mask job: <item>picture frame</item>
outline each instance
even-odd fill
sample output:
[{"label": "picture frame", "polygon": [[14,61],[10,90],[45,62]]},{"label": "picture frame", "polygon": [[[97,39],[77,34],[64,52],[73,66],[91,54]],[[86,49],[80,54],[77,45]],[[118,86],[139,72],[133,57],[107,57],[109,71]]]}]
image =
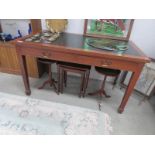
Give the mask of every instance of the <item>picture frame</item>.
[{"label": "picture frame", "polygon": [[[153,61],[150,63],[145,65],[139,78],[139,79],[136,84],[134,89],[135,91],[148,97],[149,99],[154,93],[155,95],[155,62]],[[120,81],[121,87],[127,87],[129,83],[129,79],[131,78],[131,72],[125,71],[124,71],[122,75],[122,77]]]},{"label": "picture frame", "polygon": [[84,36],[100,38],[104,38],[120,40],[128,41],[129,40],[133,25],[134,21],[134,19],[85,19],[84,28]]}]

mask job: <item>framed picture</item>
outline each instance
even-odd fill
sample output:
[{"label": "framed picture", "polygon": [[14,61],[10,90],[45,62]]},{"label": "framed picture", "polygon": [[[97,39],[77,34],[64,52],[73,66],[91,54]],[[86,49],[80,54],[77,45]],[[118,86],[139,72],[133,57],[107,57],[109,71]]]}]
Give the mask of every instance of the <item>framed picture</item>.
[{"label": "framed picture", "polygon": [[85,19],[84,30],[84,35],[87,36],[93,37],[106,38],[121,40],[123,40],[128,41],[131,33],[132,28],[134,21],[133,19]]},{"label": "framed picture", "polygon": [[[149,97],[151,96],[153,96],[151,95],[155,93],[155,63],[153,62],[150,63],[145,65],[141,74],[138,81],[137,82],[134,89],[144,95]],[[131,77],[131,72],[129,72],[125,71],[123,74],[121,81],[121,86],[127,86],[129,83],[129,81]]]}]

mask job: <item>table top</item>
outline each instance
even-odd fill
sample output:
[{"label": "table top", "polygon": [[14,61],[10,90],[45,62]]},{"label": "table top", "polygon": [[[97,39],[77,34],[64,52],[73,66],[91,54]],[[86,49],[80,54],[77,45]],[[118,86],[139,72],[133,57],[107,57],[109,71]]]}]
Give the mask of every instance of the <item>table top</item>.
[{"label": "table top", "polygon": [[[22,39],[21,40],[28,45],[44,46],[49,47],[57,46],[62,47],[68,49],[76,49],[92,53],[93,51],[106,54],[106,53],[109,54],[121,56],[126,56],[138,58],[145,59],[146,62],[149,62],[149,58],[146,57],[143,53],[135,44],[131,42],[121,41],[109,39],[101,39],[86,37],[82,35],[78,34],[66,33],[61,33],[60,35],[54,34],[54,35],[53,39],[49,34],[49,37],[46,33],[45,37],[43,34],[48,32],[42,32],[34,35],[32,35]],[[91,40],[94,39],[98,40],[101,42],[108,42],[108,45],[110,42],[110,45],[118,45],[123,46],[121,45],[128,47],[124,50],[121,50],[117,49],[113,50],[109,50],[98,48],[91,46],[88,44],[91,38]],[[51,35],[53,35],[52,33]]]}]

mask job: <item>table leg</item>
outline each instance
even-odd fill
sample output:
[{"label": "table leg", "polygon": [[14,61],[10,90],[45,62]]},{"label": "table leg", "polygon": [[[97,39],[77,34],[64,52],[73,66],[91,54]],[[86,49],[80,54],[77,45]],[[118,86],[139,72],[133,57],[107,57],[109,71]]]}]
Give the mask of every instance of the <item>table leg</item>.
[{"label": "table leg", "polygon": [[27,68],[26,61],[26,56],[24,55],[19,55],[19,60],[21,71],[22,76],[25,88],[25,91],[26,95],[30,95],[31,93],[29,81]]},{"label": "table leg", "polygon": [[141,73],[143,66],[141,69],[137,69],[137,71],[132,73],[129,83],[124,95],[121,103],[118,109],[118,112],[121,113],[123,112],[129,98],[131,94],[134,89],[136,83]]}]

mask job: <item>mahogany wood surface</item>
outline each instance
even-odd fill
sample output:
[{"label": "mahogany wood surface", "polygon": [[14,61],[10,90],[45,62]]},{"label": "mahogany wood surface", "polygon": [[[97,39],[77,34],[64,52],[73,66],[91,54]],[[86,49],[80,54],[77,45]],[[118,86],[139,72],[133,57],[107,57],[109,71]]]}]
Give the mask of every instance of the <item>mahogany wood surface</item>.
[{"label": "mahogany wood surface", "polygon": [[93,48],[85,48],[84,44],[85,42],[86,37],[82,35],[63,33],[57,40],[52,43],[48,44],[46,43],[41,43],[27,42],[23,39],[19,39],[16,43],[16,49],[19,56],[20,63],[22,75],[25,86],[25,91],[27,95],[30,95],[31,93],[27,71],[26,61],[25,60],[25,56],[29,55],[29,56],[33,57],[48,58],[46,59],[57,60],[67,62],[90,65],[94,66],[105,67],[109,68],[122,70],[131,71],[133,72],[130,82],[127,88],[121,103],[118,109],[118,112],[121,113],[123,112],[129,98],[132,92],[141,72],[143,68],[144,64],[150,61],[150,59],[140,52],[138,48],[134,48],[137,46],[129,42],[129,48],[126,52],[125,54],[119,54],[111,52],[104,50],[100,50]]}]

